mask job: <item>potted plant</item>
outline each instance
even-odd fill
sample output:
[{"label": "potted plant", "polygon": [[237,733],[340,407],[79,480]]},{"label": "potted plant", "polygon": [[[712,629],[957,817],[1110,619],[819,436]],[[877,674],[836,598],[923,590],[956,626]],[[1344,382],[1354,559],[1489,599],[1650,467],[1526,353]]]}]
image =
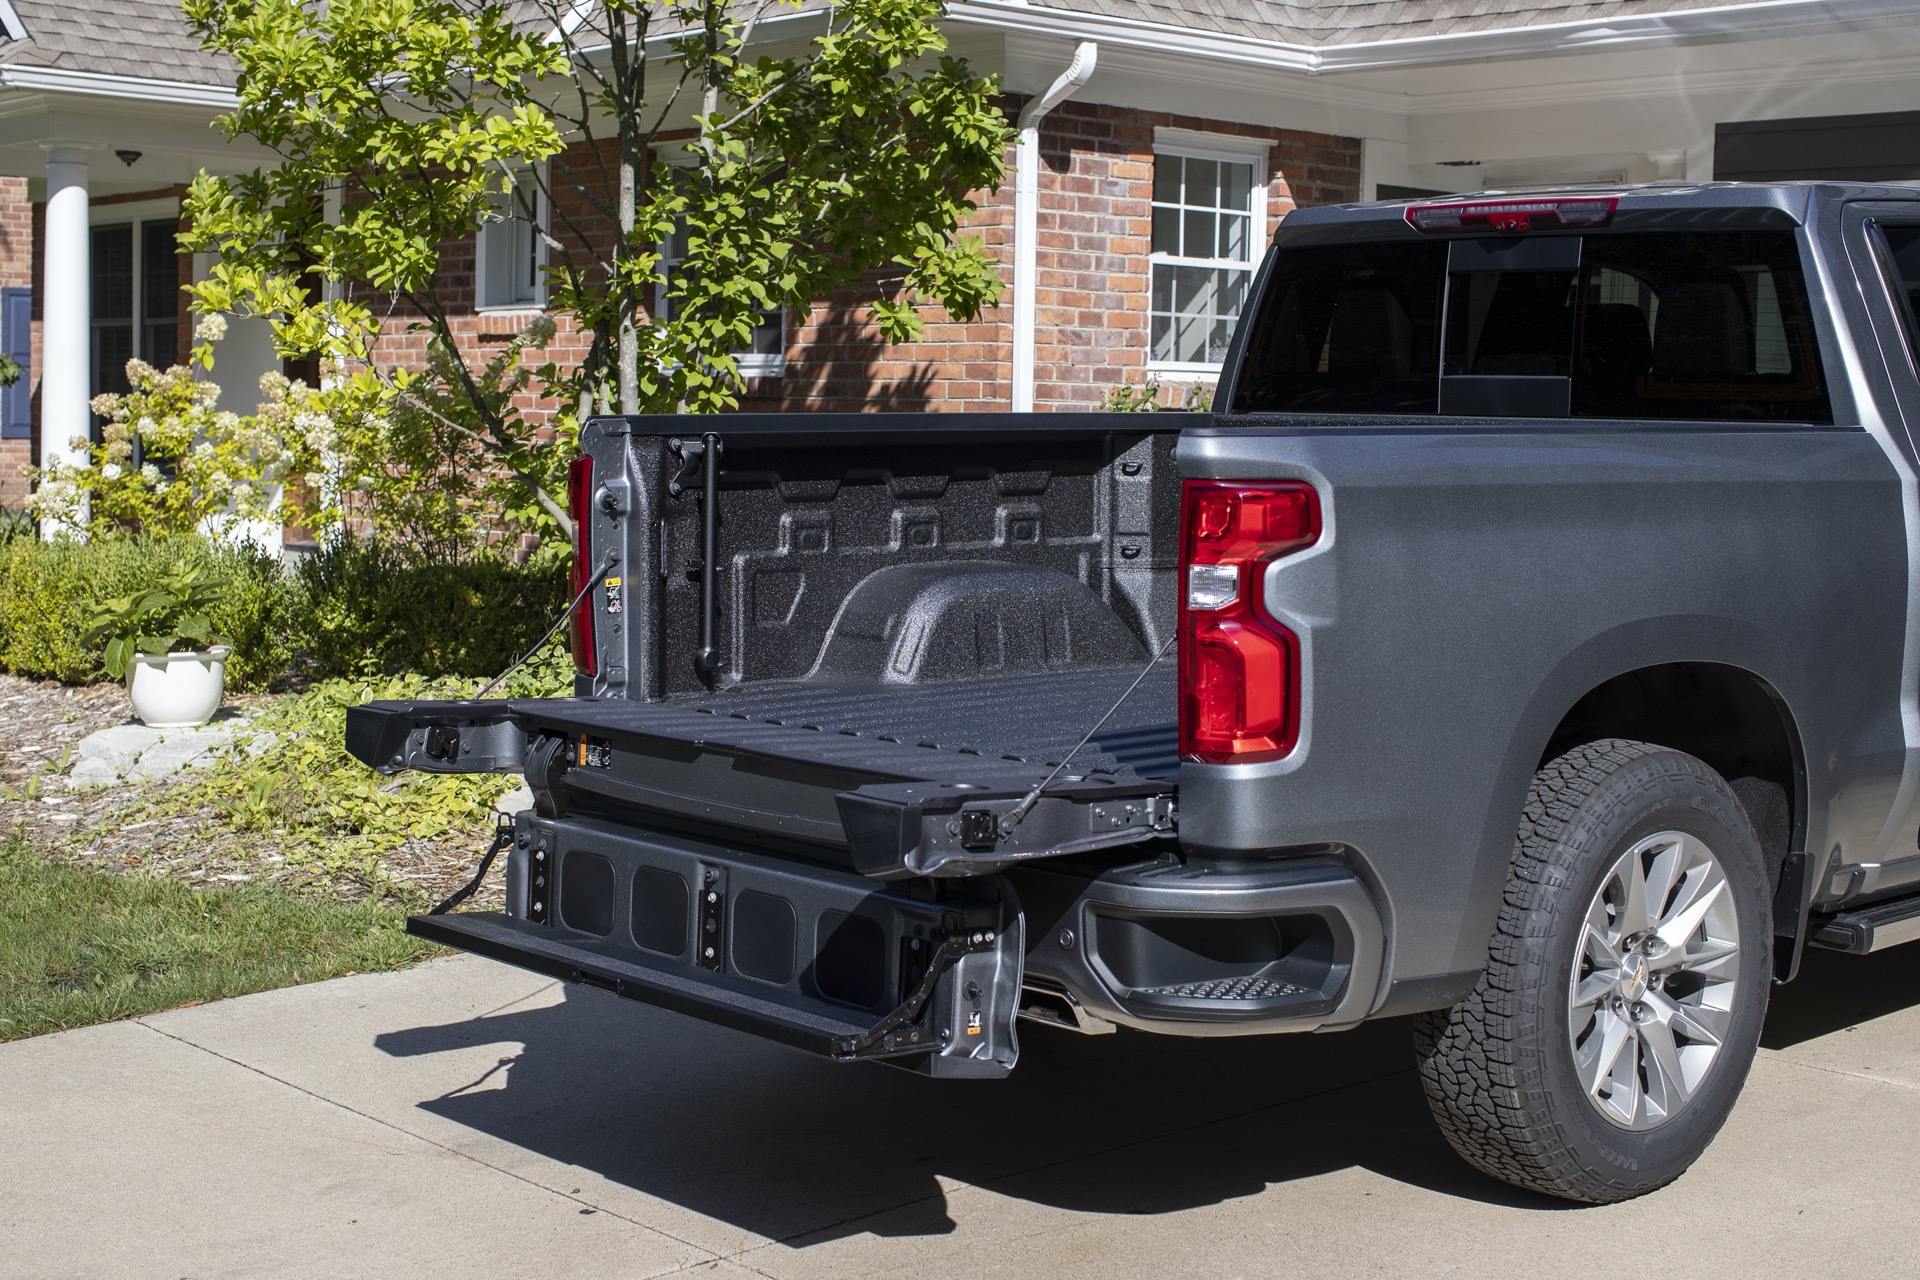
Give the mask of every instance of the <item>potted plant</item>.
[{"label": "potted plant", "polygon": [[88,617],[88,640],[103,644],[104,666],[112,678],[125,678],[135,715],[150,727],[190,727],[206,723],[220,706],[224,689],[224,663],[229,650],[225,639],[214,634],[208,609],[222,591],[218,583],[204,580],[200,568],[184,567],[169,573],[156,584],[131,595],[92,601]]}]

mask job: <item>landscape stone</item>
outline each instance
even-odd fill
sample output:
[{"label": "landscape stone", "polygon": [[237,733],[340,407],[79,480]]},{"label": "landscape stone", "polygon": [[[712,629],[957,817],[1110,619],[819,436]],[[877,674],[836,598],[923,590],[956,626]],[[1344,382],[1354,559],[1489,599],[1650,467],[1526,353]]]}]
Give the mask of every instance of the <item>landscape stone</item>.
[{"label": "landscape stone", "polygon": [[178,736],[166,739],[142,752],[128,775],[132,780],[145,780],[166,777],[178,771],[203,754],[210,758],[215,743],[205,741],[190,733],[182,733]]},{"label": "landscape stone", "polygon": [[74,766],[68,775],[67,785],[70,790],[90,790],[112,785],[120,781],[121,772],[105,758],[95,756],[81,758]]},{"label": "landscape stone", "polygon": [[496,812],[511,815],[532,807],[534,803],[533,795],[529,787],[524,784],[508,792],[495,801],[493,807]]},{"label": "landscape stone", "polygon": [[80,761],[103,760],[118,774],[128,773],[141,753],[163,740],[163,731],[136,723],[128,723],[99,730],[84,737],[75,746]]}]

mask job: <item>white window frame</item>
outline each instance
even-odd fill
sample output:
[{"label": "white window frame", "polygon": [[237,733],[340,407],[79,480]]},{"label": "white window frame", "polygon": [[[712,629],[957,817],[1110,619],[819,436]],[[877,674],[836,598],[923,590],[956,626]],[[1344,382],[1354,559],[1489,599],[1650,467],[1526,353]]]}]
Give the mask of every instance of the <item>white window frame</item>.
[{"label": "white window frame", "polygon": [[532,237],[534,275],[531,298],[505,302],[489,302],[487,271],[489,233],[505,224],[491,219],[484,219],[476,230],[474,241],[474,311],[482,314],[544,313],[547,305],[547,290],[545,272],[547,253],[545,238],[549,228],[548,166],[544,162],[521,168],[539,178],[534,184],[534,233]]},{"label": "white window frame", "polygon": [[1260,265],[1269,237],[1267,218],[1269,163],[1274,140],[1156,127],[1152,156],[1156,165],[1162,155],[1252,165],[1248,257],[1244,264],[1228,259],[1187,258],[1153,252],[1149,238],[1148,304],[1148,372],[1215,378],[1221,373],[1221,363],[1159,360],[1151,356],[1152,275],[1156,266],[1243,267],[1247,274],[1251,302],[1251,282]]},{"label": "white window frame", "polygon": [[[736,365],[742,377],[755,378],[775,378],[784,376],[786,369],[786,351],[790,335],[790,319],[787,306],[781,305],[777,310],[780,327],[780,351],[775,354],[753,352],[735,353]],[[668,257],[668,245],[662,244],[659,268],[663,279],[654,286],[653,311],[656,316],[665,316],[670,308],[665,277],[681,259]],[[658,163],[684,168],[692,168],[697,158],[681,154],[664,154],[655,151],[654,160]]]}]

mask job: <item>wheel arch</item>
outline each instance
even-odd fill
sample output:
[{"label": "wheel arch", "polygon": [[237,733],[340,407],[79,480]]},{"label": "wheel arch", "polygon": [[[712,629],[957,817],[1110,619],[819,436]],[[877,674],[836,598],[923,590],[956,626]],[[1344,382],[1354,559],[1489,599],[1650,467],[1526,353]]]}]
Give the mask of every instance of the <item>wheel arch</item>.
[{"label": "wheel arch", "polygon": [[1785,805],[1784,821],[1754,812],[1754,802],[1743,794],[1771,868],[1776,871],[1787,853],[1803,846],[1807,819],[1807,795],[1804,745],[1790,706],[1771,682],[1752,670],[1731,663],[1679,661],[1642,666],[1608,677],[1585,692],[1563,715],[1540,752],[1535,769],[1576,746],[1604,738],[1624,738],[1680,750],[1705,762],[1731,784],[1753,778],[1779,787]]},{"label": "wheel arch", "polygon": [[[1729,779],[1760,776],[1783,790],[1786,814],[1760,835],[1771,868],[1784,865],[1786,854],[1802,850],[1811,821],[1809,767],[1801,725],[1778,680],[1767,673],[1790,668],[1775,639],[1754,626],[1729,619],[1694,615],[1640,619],[1592,637],[1545,671],[1514,726],[1489,806],[1473,901],[1486,905],[1486,929],[1491,930],[1510,865],[1516,823],[1532,780],[1542,764],[1581,742],[1613,737],[1643,741],[1694,754]],[[1806,887],[1791,885],[1800,899],[1793,919],[1777,908],[1782,980],[1796,968],[1805,916]],[[1696,686],[1703,700],[1665,717],[1634,708],[1633,691],[1646,703],[1648,690]],[[1688,733],[1680,716],[1694,714],[1720,697],[1737,709],[1730,724]],[[1735,748],[1743,730],[1761,735],[1764,773],[1737,773],[1745,757]]]}]

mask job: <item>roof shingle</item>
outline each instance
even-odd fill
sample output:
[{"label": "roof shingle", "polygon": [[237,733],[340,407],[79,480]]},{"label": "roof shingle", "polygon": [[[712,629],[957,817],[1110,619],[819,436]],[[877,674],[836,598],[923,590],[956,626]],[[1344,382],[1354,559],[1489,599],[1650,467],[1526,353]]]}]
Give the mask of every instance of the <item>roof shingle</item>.
[{"label": "roof shingle", "polygon": [[84,4],[69,0],[11,0],[27,32],[27,40],[0,42],[0,63],[224,87],[235,83],[234,68],[224,57],[203,50],[186,25],[177,0],[92,0]]}]

